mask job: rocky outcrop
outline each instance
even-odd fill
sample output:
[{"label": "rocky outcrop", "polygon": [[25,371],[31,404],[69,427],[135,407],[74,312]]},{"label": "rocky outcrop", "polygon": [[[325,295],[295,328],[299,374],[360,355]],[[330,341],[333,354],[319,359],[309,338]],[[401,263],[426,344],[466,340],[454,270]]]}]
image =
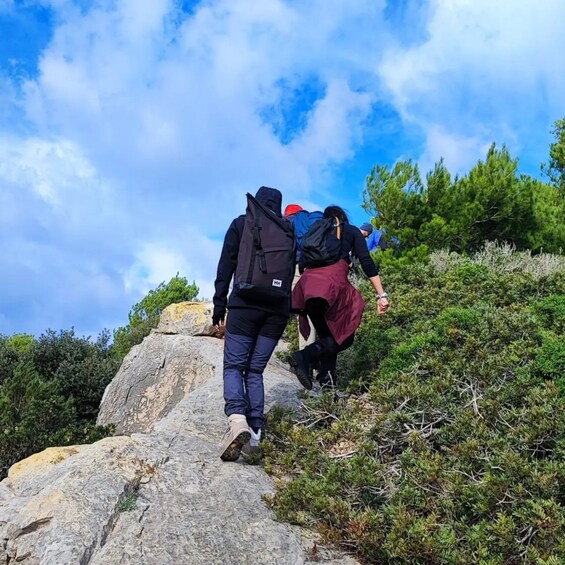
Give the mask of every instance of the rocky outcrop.
[{"label": "rocky outcrop", "polygon": [[117,435],[151,431],[153,425],[165,416],[190,392],[213,376],[216,365],[222,362],[215,351],[201,351],[202,340],[190,339],[195,336],[212,335],[213,331],[211,324],[212,304],[204,302],[185,302],[169,306],[163,312],[158,327],[140,345],[133,348],[124,360],[117,374],[105,391],[98,417],[98,424],[115,423]]},{"label": "rocky outcrop", "polygon": [[217,357],[217,343],[213,344],[212,350],[203,343],[203,339],[180,335],[166,335],[154,332],[128,354],[117,374],[106,390],[101,405],[98,417],[98,424],[115,423],[117,434],[130,434],[136,432],[149,432],[157,422],[167,415],[185,396],[213,377],[217,364],[222,362]]},{"label": "rocky outcrop", "polygon": [[211,322],[213,311],[213,304],[208,302],[181,302],[183,303],[174,304],[166,308],[162,314],[156,332],[166,334],[170,334],[196,336],[213,335],[214,331]]},{"label": "rocky outcrop", "polygon": [[[310,560],[314,539],[297,529],[275,521],[261,498],[272,491],[272,482],[260,467],[238,463],[223,463],[218,456],[218,445],[226,425],[222,393],[222,341],[209,337],[196,337],[190,333],[206,333],[206,327],[176,314],[184,308],[195,321],[204,317],[209,304],[199,303],[165,310],[166,333],[161,326],[130,352],[104,395],[98,422],[115,423],[122,436],[108,438],[91,445],[48,449],[13,466],[0,486],[0,564],[48,565],[85,564],[96,565],[129,564],[133,565],[222,564],[300,564],[312,562],[355,563],[352,559],[319,548]],[[266,401],[268,408],[274,404],[297,405],[298,381],[275,359],[265,373]]]}]

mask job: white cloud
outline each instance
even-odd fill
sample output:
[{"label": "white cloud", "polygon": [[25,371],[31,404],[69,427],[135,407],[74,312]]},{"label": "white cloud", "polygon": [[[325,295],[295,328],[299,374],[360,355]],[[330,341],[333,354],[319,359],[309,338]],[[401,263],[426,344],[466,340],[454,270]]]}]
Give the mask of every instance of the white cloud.
[{"label": "white cloud", "polygon": [[[478,95],[481,102],[487,101],[493,93],[497,98],[504,93],[512,93],[515,89],[526,90],[537,87],[540,81],[550,87],[558,102],[557,94],[565,87],[565,61],[561,55],[565,30],[565,5],[559,0],[548,0],[541,6],[535,3],[506,0],[494,3],[487,0],[463,0],[456,2],[449,0],[437,0],[431,3],[435,8],[427,25],[428,41],[405,50],[400,46],[390,50],[379,70],[401,109],[409,112],[411,103],[424,99],[431,106],[436,101],[438,113],[445,109],[437,103],[452,100],[456,102],[470,94]],[[467,89],[457,88],[462,82]],[[481,92],[485,86],[489,87],[488,91]]]},{"label": "white cloud", "polygon": [[[52,40],[39,58],[39,74],[24,83],[17,103],[24,109],[31,138],[16,138],[13,132],[0,133],[0,185],[5,212],[17,227],[12,235],[0,228],[15,253],[4,265],[17,273],[20,289],[11,288],[12,303],[24,303],[39,287],[23,290],[25,278],[43,276],[50,302],[42,313],[30,305],[10,311],[23,329],[86,324],[91,331],[94,319],[113,326],[148,289],[178,273],[198,283],[202,295],[210,298],[221,241],[231,219],[245,209],[244,195],[264,184],[281,188],[286,202],[307,200],[314,187],[323,191],[333,165],[351,157],[362,138],[362,124],[372,109],[371,72],[386,36],[380,13],[384,3],[363,0],[352,5],[339,2],[290,3],[279,0],[218,0],[198,4],[191,15],[181,12],[174,0],[102,1],[83,9],[70,0],[49,0],[56,14]],[[300,89],[313,79],[323,86],[321,97],[310,107],[301,109],[306,119],[289,144],[280,140],[273,125],[264,119],[264,108],[284,104],[281,80]],[[72,291],[57,290],[57,280],[61,286],[73,285]]]},{"label": "white cloud", "polygon": [[[26,85],[28,113],[33,122],[50,131],[58,131],[87,147],[102,175],[122,176],[125,183],[145,184],[147,190],[156,191],[155,183],[180,184],[180,179],[198,179],[214,192],[242,174],[252,187],[265,183],[293,186],[297,192],[309,191],[313,183],[312,157],[317,167],[350,153],[346,145],[359,140],[350,133],[370,110],[366,96],[350,91],[348,97],[341,95],[348,111],[338,108],[320,117],[331,120],[332,137],[321,126],[317,118],[331,100],[324,101],[311,114],[311,120],[296,148],[283,146],[260,116],[261,105],[280,102],[275,84],[280,78],[322,74],[322,81],[332,85],[343,83],[354,69],[344,71],[343,64],[353,62],[362,45],[353,49],[346,43],[327,44],[339,30],[340,16],[359,17],[360,9],[339,10],[331,15],[320,3],[307,10],[292,9],[278,0],[255,2],[214,2],[205,5],[179,27],[175,27],[169,3],[159,2],[148,25],[146,15],[134,34],[129,29],[145,9],[145,3],[119,3],[117,10],[100,8],[82,16],[71,11],[67,21],[57,29],[52,44],[41,60],[41,76]],[[241,186],[231,186],[229,191],[241,191]],[[320,24],[312,29],[313,19]],[[309,43],[316,49],[305,50]]]},{"label": "white cloud", "polygon": [[427,134],[424,152],[419,160],[419,168],[424,174],[429,171],[433,170],[435,164],[443,158],[444,163],[448,170],[454,173],[458,173],[467,172],[470,168],[476,164],[478,156],[485,156],[491,144],[488,140],[478,137],[465,137],[460,135],[449,133],[440,126],[433,126],[428,129]]},{"label": "white cloud", "polygon": [[[411,26],[425,22],[427,33],[407,28],[395,45],[391,29],[383,18],[384,0],[315,0],[308,2],[273,0],[208,0],[196,4],[190,15],[181,11],[177,0],[102,0],[86,4],[68,0],[40,0],[55,11],[53,37],[38,59],[38,74],[21,84],[0,79],[0,235],[10,252],[0,258],[0,269],[11,274],[13,283],[0,282],[0,331],[40,331],[47,326],[95,329],[124,323],[129,309],[150,288],[178,273],[198,283],[204,296],[210,297],[221,241],[231,219],[245,209],[245,193],[266,184],[283,190],[284,204],[318,202],[330,197],[334,172],[342,165],[351,163],[366,134],[367,117],[371,116],[372,138],[402,135],[374,117],[375,102],[395,106],[410,129],[423,129],[424,148],[390,143],[405,155],[431,163],[444,156],[450,169],[468,168],[494,139],[520,149],[535,122],[551,122],[565,112],[563,2],[547,0],[542,9],[531,2],[433,1],[428,8],[415,1],[405,8]],[[358,186],[359,179],[339,179],[340,186]],[[366,169],[383,160],[378,152]],[[0,9],[12,3],[0,0]]]},{"label": "white cloud", "polygon": [[96,175],[96,171],[81,153],[79,148],[70,141],[52,142],[35,138],[29,138],[21,142],[16,138],[0,140],[0,153],[3,157],[0,163],[0,178],[6,182],[19,185],[22,190],[29,189],[50,205],[54,212],[64,214],[78,204],[85,205],[85,196],[105,192],[105,186]]},{"label": "white cloud", "polygon": [[[364,117],[369,114],[374,97],[366,93],[353,92],[344,80],[329,82],[325,98],[319,102],[310,117],[308,130],[292,144],[293,156],[299,162],[303,161],[318,166],[346,159],[352,155],[353,149],[362,136],[361,125]],[[342,127],[344,123],[352,124],[347,130]]]},{"label": "white cloud", "polygon": [[[152,289],[162,282],[167,282],[178,273],[183,274],[189,274],[189,284],[194,279],[201,281],[199,285],[200,296],[211,298],[213,294],[213,280],[215,273],[211,268],[213,264],[205,260],[209,255],[218,258],[221,248],[219,243],[213,243],[203,236],[191,230],[181,230],[185,232],[186,240],[178,241],[175,247],[171,248],[171,242],[158,243],[154,242],[142,242],[135,254],[135,261],[124,274],[124,281],[126,289],[134,295],[145,295]],[[186,253],[188,247],[192,247],[192,253]]]},{"label": "white cloud", "polygon": [[114,194],[110,186],[97,176],[94,169],[77,146],[67,141],[59,142],[30,138],[23,141],[13,138],[0,138],[0,232],[5,252],[0,255],[0,271],[10,275],[1,282],[0,309],[4,321],[0,331],[9,332],[8,320],[21,319],[22,331],[38,332],[50,327],[58,329],[80,323],[89,333],[97,329],[89,325],[88,318],[102,320],[98,329],[120,318],[111,312],[124,298],[123,284],[116,277],[116,265],[123,259],[116,245],[119,233],[128,233],[128,220],[115,205]]},{"label": "white cloud", "polygon": [[[379,73],[404,119],[427,130],[428,141],[432,142],[440,130],[451,137],[511,143],[520,139],[523,145],[533,130],[540,127],[541,118],[544,131],[565,112],[565,4],[560,0],[548,0],[542,4],[525,1],[504,0],[497,2],[486,0],[436,0],[432,3],[426,29],[428,38],[422,43],[405,48],[400,45],[390,49],[379,68]],[[471,143],[477,150],[482,149],[481,141]]]}]

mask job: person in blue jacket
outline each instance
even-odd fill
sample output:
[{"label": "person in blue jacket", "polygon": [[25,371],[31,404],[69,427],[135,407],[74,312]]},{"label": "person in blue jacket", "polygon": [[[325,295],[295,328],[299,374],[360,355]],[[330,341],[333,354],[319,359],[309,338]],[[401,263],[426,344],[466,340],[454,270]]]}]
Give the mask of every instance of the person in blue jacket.
[{"label": "person in blue jacket", "polygon": [[400,247],[400,243],[397,237],[393,236],[390,238],[387,237],[383,230],[375,229],[371,223],[363,223],[359,229],[366,240],[367,246],[370,252],[376,251],[378,249],[384,250],[392,246],[396,248]]},{"label": "person in blue jacket", "polygon": [[365,238],[369,252],[376,251],[379,247],[380,242],[381,244],[382,234],[381,230],[376,229],[375,230],[371,224],[367,222],[362,224],[359,229]]}]

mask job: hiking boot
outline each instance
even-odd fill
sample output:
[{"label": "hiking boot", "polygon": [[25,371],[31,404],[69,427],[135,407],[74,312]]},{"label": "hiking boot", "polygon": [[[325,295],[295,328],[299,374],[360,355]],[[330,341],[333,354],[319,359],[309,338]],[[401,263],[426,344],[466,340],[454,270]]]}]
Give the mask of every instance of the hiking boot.
[{"label": "hiking boot", "polygon": [[321,362],[318,358],[318,360],[314,360],[310,359],[310,370],[312,377],[313,375],[313,371],[315,370],[319,372],[321,371]]},{"label": "hiking boot", "polygon": [[225,461],[236,461],[239,457],[243,446],[250,440],[251,434],[250,429],[247,424],[245,417],[234,419],[230,415],[230,424],[223,438],[221,446],[221,459]]},{"label": "hiking boot", "polygon": [[310,369],[310,365],[302,351],[297,351],[290,356],[288,360],[291,370],[297,377],[302,386],[308,390],[312,390],[312,382]]}]

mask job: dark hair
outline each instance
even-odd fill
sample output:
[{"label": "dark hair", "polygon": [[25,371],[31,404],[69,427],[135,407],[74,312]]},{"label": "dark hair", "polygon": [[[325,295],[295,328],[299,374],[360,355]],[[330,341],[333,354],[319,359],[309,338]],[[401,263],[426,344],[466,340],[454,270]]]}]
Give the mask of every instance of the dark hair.
[{"label": "dark hair", "polygon": [[337,217],[340,223],[349,224],[349,219],[344,209],[340,207],[335,205],[331,205],[325,209],[323,214],[325,218],[333,218]]}]

